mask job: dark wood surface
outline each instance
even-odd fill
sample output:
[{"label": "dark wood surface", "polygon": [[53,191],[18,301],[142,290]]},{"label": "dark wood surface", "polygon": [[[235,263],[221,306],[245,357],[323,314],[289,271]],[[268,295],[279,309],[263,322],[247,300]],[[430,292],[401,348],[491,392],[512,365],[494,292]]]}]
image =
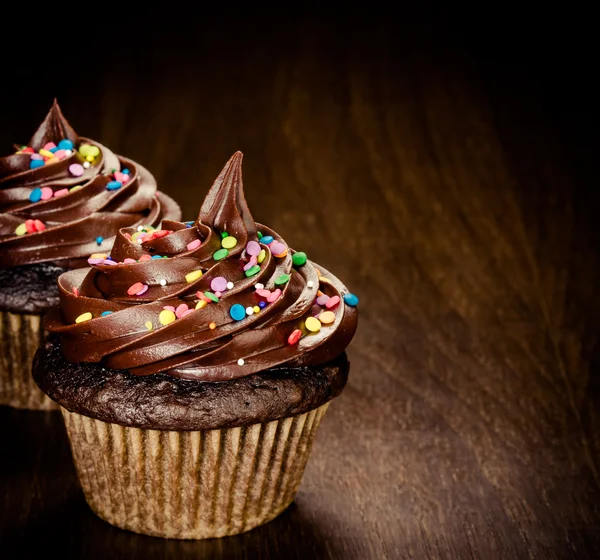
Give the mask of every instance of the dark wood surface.
[{"label": "dark wood surface", "polygon": [[[77,483],[60,415],[0,409],[3,438],[0,465],[0,557],[26,557],[39,545],[75,558],[333,558],[337,559],[426,558],[596,558],[600,556],[599,398],[597,336],[600,316],[598,292],[597,177],[591,167],[589,95],[582,77],[549,33],[538,37],[529,51],[512,32],[513,51],[497,50],[484,31],[466,36],[445,26],[401,26],[357,19],[351,23],[247,27],[243,21],[191,25],[164,40],[136,37],[126,52],[76,50],[66,67],[45,68],[32,78],[25,65],[11,59],[15,86],[2,93],[2,146],[26,140],[55,95],[77,131],[141,162],[154,172],[163,190],[180,200],[187,219],[193,219],[208,187],[229,156],[238,148],[245,153],[244,174],[247,198],[257,220],[272,226],[294,247],[334,271],[361,298],[359,330],[349,352],[352,365],[350,383],[325,418],[295,504],[277,520],[242,536],[203,542],[166,541],[119,531],[93,516]],[[90,42],[106,40],[99,30]]]}]

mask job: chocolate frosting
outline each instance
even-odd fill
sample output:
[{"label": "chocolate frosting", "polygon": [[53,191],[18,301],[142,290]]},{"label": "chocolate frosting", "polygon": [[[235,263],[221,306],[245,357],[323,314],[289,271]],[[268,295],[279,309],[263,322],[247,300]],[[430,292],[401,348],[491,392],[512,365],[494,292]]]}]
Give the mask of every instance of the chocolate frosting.
[{"label": "chocolate frosting", "polygon": [[291,367],[324,364],[343,352],[355,333],[357,322],[357,313],[352,296],[345,304],[346,287],[328,271],[298,255],[293,263],[293,252],[275,231],[254,221],[244,198],[241,168],[242,155],[239,151],[230,159],[208,192],[195,223],[163,221],[162,232],[140,232],[133,228],[123,228],[118,234],[110,259],[93,259],[93,270],[77,270],[63,274],[59,279],[60,305],[47,315],[44,327],[60,337],[63,355],[69,362],[101,362],[107,367],[143,376],[163,372],[177,377],[207,381],[224,381],[253,374],[284,363]]},{"label": "chocolate frosting", "polygon": [[137,428],[168,430],[208,430],[250,425],[303,414],[324,404],[340,394],[347,381],[349,365],[345,352],[323,366],[289,367],[285,365],[249,376],[220,383],[198,383],[163,374],[141,377],[132,376],[128,372],[111,370],[99,364],[69,363],[62,357],[59,341],[51,339],[37,350],[33,366],[33,375],[40,388],[67,410],[111,423]]},{"label": "chocolate frosting", "polygon": [[[51,262],[65,268],[85,266],[87,257],[95,251],[109,251],[114,241],[115,234],[120,228],[142,224],[157,224],[163,219],[181,219],[179,207],[171,203],[168,212],[157,195],[156,180],[143,166],[115,154],[96,141],[78,137],[63,115],[55,100],[47,116],[29,142],[28,147],[37,152],[50,142],[57,144],[62,140],[70,140],[74,148],[61,159],[51,158],[54,163],[31,169],[32,153],[18,152],[0,159],[0,269],[46,262]],[[99,153],[79,177],[70,170],[73,164],[84,164],[85,160],[76,148],[86,144],[98,148]],[[46,228],[41,231],[34,231],[20,236],[16,234],[17,228],[30,220],[39,220]],[[128,180],[119,189],[111,190],[106,187],[114,178],[114,172],[120,173],[124,168],[129,170]],[[33,202],[30,198],[34,189],[44,189],[52,197]]]}]

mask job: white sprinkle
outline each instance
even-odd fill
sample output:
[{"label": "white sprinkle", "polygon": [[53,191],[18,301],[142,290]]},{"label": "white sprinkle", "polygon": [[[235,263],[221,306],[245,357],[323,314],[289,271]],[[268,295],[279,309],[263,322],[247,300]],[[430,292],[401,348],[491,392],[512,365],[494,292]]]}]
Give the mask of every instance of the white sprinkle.
[{"label": "white sprinkle", "polygon": [[237,361],[238,365],[243,366],[245,362],[244,359],[241,358]]},{"label": "white sprinkle", "polygon": [[234,288],[234,283],[232,282],[227,282],[226,286],[228,290],[230,290]]},{"label": "white sprinkle", "polygon": [[86,161],[83,163],[83,167],[87,169],[88,168],[89,168],[91,164],[89,163],[91,162]]},{"label": "white sprinkle", "polygon": [[307,286],[309,289],[314,287],[314,285],[313,281],[308,281],[307,284]]},{"label": "white sprinkle", "polygon": [[254,312],[254,311],[253,307],[250,306],[246,308],[246,314],[249,316],[253,314]]},{"label": "white sprinkle", "polygon": [[160,285],[162,286],[166,286],[167,282],[165,279],[161,279],[160,281]]},{"label": "white sprinkle", "polygon": [[137,227],[137,231],[139,232],[143,231],[144,227],[141,225]]},{"label": "white sprinkle", "polygon": [[73,151],[71,150],[66,150],[66,152],[65,152],[67,157],[72,155]]},{"label": "white sprinkle", "polygon": [[264,289],[264,285],[262,283],[258,283],[254,285],[256,290],[260,289]]},{"label": "white sprinkle", "polygon": [[143,242],[142,236],[141,238],[140,236],[137,240],[138,245],[139,244],[142,244]]}]

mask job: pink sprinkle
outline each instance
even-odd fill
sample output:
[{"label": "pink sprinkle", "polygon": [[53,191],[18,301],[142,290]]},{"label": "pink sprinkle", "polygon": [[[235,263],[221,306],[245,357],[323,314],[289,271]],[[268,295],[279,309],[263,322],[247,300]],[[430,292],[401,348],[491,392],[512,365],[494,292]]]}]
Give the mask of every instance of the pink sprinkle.
[{"label": "pink sprinkle", "polygon": [[64,196],[68,194],[69,192],[70,191],[66,188],[54,192],[54,197],[56,198]]},{"label": "pink sprinkle", "polygon": [[138,262],[134,259],[130,258],[125,258],[123,262],[125,264],[132,264]]},{"label": "pink sprinkle", "polygon": [[43,187],[41,190],[42,194],[41,195],[41,199],[44,200],[48,200],[52,198],[53,196],[53,190],[49,187]]},{"label": "pink sprinkle", "polygon": [[144,284],[140,291],[139,291],[135,294],[138,296],[142,295],[148,291],[149,287],[149,286]]},{"label": "pink sprinkle", "polygon": [[72,290],[73,294],[78,297],[79,295],[79,291],[77,287],[73,287]]},{"label": "pink sprinkle", "polygon": [[318,296],[316,301],[318,305],[323,306],[325,306],[330,298],[325,294]]},{"label": "pink sprinkle", "polygon": [[143,287],[145,285],[140,282],[138,282],[134,284],[127,290],[128,295],[132,296],[137,294]]},{"label": "pink sprinkle", "polygon": [[267,300],[270,304],[271,303],[275,301],[280,297],[281,293],[282,293],[280,289],[276,289],[275,291],[270,294],[267,298]]},{"label": "pink sprinkle", "polygon": [[121,182],[123,185],[124,183],[124,177],[126,177],[126,175],[121,172],[117,171],[115,171],[113,175],[115,180]]},{"label": "pink sprinkle", "polygon": [[271,291],[266,289],[257,289],[255,293],[259,296],[264,298],[268,298],[271,294]]},{"label": "pink sprinkle", "polygon": [[278,255],[282,253],[286,250],[286,246],[282,243],[275,241],[269,245],[270,250],[273,255]]},{"label": "pink sprinkle", "polygon": [[30,159],[33,160],[42,160],[45,158],[41,155],[36,153],[32,154],[31,153]]},{"label": "pink sprinkle", "polygon": [[[123,185],[127,183],[131,178],[131,176],[127,174],[123,174],[122,181],[121,181]],[[156,196],[156,193],[155,194]]]},{"label": "pink sprinkle", "polygon": [[256,256],[252,256],[249,262],[243,267],[244,271],[246,271],[248,270],[257,264],[257,260]]},{"label": "pink sprinkle", "polygon": [[139,262],[143,262],[147,261],[152,260],[152,257],[148,254],[144,254],[140,257]]},{"label": "pink sprinkle", "polygon": [[334,308],[339,304],[340,300],[339,296],[335,295],[337,296],[330,297],[326,304],[326,309],[330,309]]},{"label": "pink sprinkle", "polygon": [[221,292],[225,290],[227,286],[227,282],[226,278],[219,276],[212,279],[210,285],[211,289],[216,292],[216,291],[220,291]]},{"label": "pink sprinkle", "polygon": [[187,250],[190,251],[191,251],[197,248],[201,245],[201,241],[199,239],[195,239],[197,240],[194,240],[187,245]]},{"label": "pink sprinkle", "polygon": [[261,249],[260,244],[255,241],[252,240],[247,243],[246,247],[246,251],[249,255],[253,256],[257,256],[260,253]]},{"label": "pink sprinkle", "polygon": [[43,147],[43,149],[49,151],[52,149],[57,147],[55,143],[51,142],[47,142]]},{"label": "pink sprinkle", "polygon": [[103,259],[103,264],[108,265],[114,266],[115,265],[120,264],[115,261],[110,259],[105,259],[104,261]]},{"label": "pink sprinkle", "polygon": [[178,318],[182,318],[185,312],[186,312],[190,309],[189,308],[187,304],[182,303],[176,308],[175,313],[177,317]]},{"label": "pink sprinkle", "polygon": [[69,165],[69,170],[72,175],[78,177],[84,174],[84,169],[82,165],[76,163]]},{"label": "pink sprinkle", "polygon": [[171,306],[164,306],[163,308],[164,310],[168,310],[174,312],[175,314],[176,310],[175,307]]},{"label": "pink sprinkle", "polygon": [[214,292],[216,297],[220,298],[222,295],[223,294],[219,291],[216,291]]},{"label": "pink sprinkle", "polygon": [[89,258],[87,261],[90,265],[101,264],[104,262],[104,259],[98,258]]},{"label": "pink sprinkle", "polygon": [[54,152],[54,157],[55,157],[60,160],[63,160],[66,156],[67,158],[66,150],[56,150],[58,151]]},{"label": "pink sprinkle", "polygon": [[181,318],[184,318],[189,315],[193,313],[194,313],[194,309],[189,309],[183,313]]}]

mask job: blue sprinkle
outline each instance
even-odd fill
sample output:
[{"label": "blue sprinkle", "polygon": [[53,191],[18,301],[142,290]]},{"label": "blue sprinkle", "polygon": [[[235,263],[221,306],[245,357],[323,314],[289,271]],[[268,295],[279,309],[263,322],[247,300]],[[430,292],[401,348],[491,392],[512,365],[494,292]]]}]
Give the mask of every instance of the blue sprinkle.
[{"label": "blue sprinkle", "polygon": [[30,161],[30,169],[34,169],[42,167],[45,163],[43,159],[36,159]]},{"label": "blue sprinkle", "polygon": [[51,148],[49,151],[52,153],[56,153],[54,152],[58,151],[59,148],[57,147],[53,147],[55,148]]},{"label": "blue sprinkle", "polygon": [[96,239],[96,243],[100,246],[104,240],[104,238],[100,236],[99,235]]},{"label": "blue sprinkle", "polygon": [[130,170],[127,168],[123,168],[121,172],[124,174],[128,175],[130,174]]},{"label": "blue sprinkle", "polygon": [[345,303],[350,306],[354,307],[358,304],[359,300],[359,298],[355,295],[351,293],[346,293],[343,297]]},{"label": "blue sprinkle", "polygon": [[150,258],[155,259],[162,259],[163,257],[159,255],[154,255]]},{"label": "blue sprinkle", "polygon": [[68,139],[62,139],[58,144],[58,149],[63,150],[72,150],[73,148],[73,142]]},{"label": "blue sprinkle", "polygon": [[230,309],[229,311],[230,315],[234,320],[239,321],[240,321],[246,317],[246,313],[245,309],[242,305],[238,304],[234,304]]},{"label": "blue sprinkle", "polygon": [[275,239],[271,236],[264,236],[260,239],[261,243],[268,245],[271,244],[274,240]]},{"label": "blue sprinkle", "polygon": [[260,301],[258,304],[261,309],[264,309],[267,305],[268,304],[264,301]]},{"label": "blue sprinkle", "polygon": [[41,200],[42,192],[40,188],[34,188],[30,194],[29,199],[32,202],[37,202]]},{"label": "blue sprinkle", "polygon": [[101,316],[105,316],[109,315],[113,313],[112,311],[106,311],[101,313]]},{"label": "blue sprinkle", "polygon": [[109,190],[117,190],[121,188],[122,187],[122,183],[118,181],[111,181],[107,184],[106,188]]}]

